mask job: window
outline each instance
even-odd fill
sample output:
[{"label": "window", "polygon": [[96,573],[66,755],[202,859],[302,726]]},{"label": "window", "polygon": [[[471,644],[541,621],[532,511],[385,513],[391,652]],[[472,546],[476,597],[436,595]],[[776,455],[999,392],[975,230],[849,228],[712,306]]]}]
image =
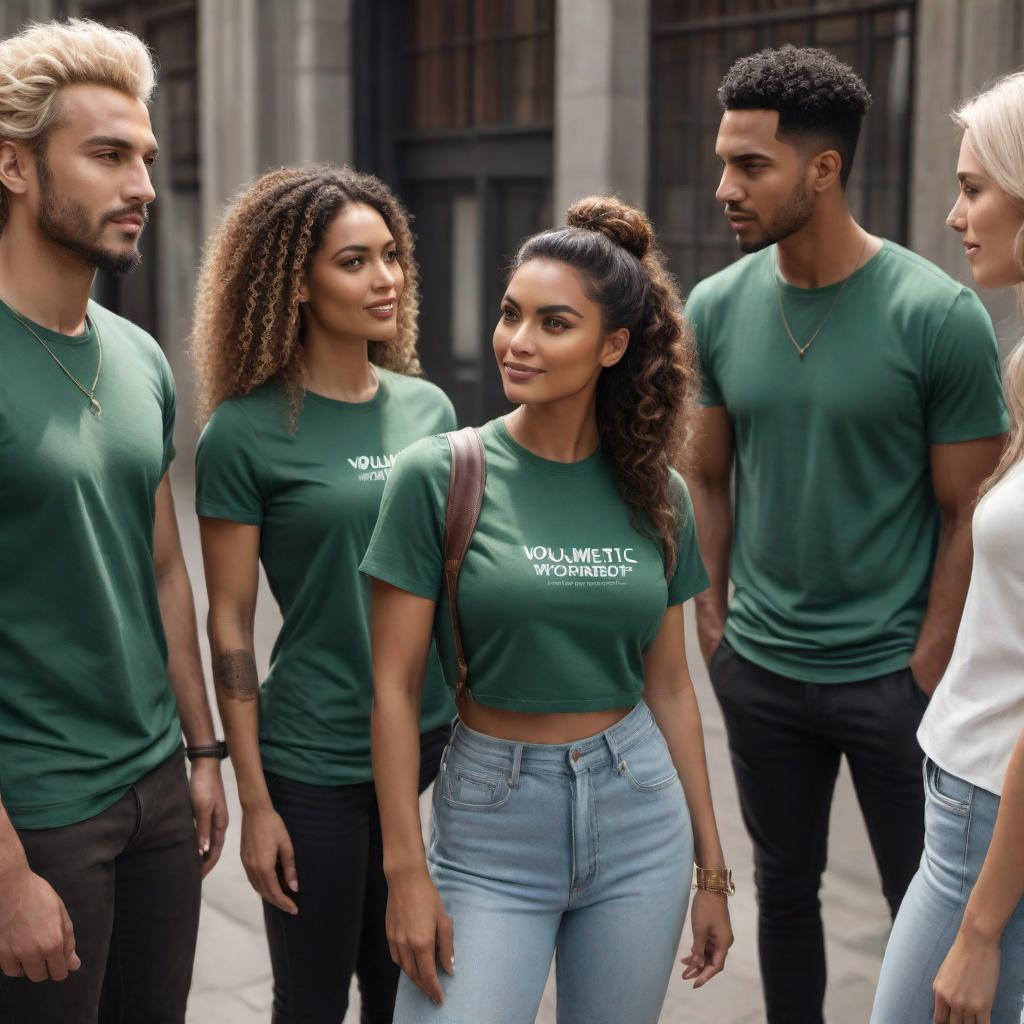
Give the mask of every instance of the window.
[{"label": "window", "polygon": [[413,7],[413,37],[409,50],[412,69],[413,131],[423,133],[500,125],[529,126],[551,122],[553,99],[553,0],[415,0]]}]

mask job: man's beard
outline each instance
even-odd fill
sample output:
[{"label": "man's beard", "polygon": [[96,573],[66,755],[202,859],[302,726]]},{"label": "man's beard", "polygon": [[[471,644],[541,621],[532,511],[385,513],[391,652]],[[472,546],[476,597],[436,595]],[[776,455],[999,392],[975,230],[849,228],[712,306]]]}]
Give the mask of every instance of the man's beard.
[{"label": "man's beard", "polygon": [[792,192],[759,239],[738,243],[741,250],[745,253],[753,253],[783,240],[802,228],[807,224],[813,214],[813,200],[808,194],[802,182],[797,182]]},{"label": "man's beard", "polygon": [[124,274],[136,269],[141,261],[141,255],[136,248],[114,251],[104,247],[101,243],[104,222],[135,212],[142,217],[144,225],[147,215],[144,206],[132,207],[106,216],[98,227],[91,226],[88,213],[81,205],[59,197],[54,187],[52,176],[44,159],[40,156],[37,164],[40,187],[40,200],[38,218],[39,228],[49,240],[61,246],[91,266],[117,274]]}]

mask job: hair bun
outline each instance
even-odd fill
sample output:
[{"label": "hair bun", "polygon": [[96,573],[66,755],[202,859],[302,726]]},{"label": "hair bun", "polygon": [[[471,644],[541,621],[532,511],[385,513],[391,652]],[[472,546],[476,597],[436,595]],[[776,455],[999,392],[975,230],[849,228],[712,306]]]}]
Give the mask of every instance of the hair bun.
[{"label": "hair bun", "polygon": [[651,223],[643,211],[614,197],[590,196],[576,202],[567,210],[566,221],[568,226],[602,233],[612,241],[626,249],[639,259],[643,259],[652,248],[654,241],[654,231]]}]

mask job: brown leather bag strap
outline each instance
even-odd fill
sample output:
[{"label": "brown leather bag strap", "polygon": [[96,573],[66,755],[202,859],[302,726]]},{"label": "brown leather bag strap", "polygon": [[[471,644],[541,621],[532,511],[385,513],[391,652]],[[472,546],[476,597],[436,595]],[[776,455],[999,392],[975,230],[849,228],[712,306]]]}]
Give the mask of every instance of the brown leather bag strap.
[{"label": "brown leather bag strap", "polygon": [[444,434],[451,449],[451,470],[445,517],[444,538],[445,577],[457,664],[456,697],[470,696],[467,683],[468,669],[460,631],[456,599],[460,572],[480,515],[486,478],[486,462],[483,444],[478,430],[472,426]]}]

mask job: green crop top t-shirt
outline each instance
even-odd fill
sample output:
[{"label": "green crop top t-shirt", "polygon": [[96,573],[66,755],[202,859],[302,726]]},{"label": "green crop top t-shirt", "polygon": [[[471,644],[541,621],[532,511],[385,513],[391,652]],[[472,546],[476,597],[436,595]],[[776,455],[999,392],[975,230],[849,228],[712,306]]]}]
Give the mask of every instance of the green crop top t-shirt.
[{"label": "green crop top t-shirt", "polygon": [[[628,707],[640,701],[643,687],[643,655],[658,633],[667,607],[682,603],[709,585],[697,544],[691,501],[682,478],[672,474],[680,510],[679,559],[672,580],[666,580],[660,545],[634,528],[611,467],[600,451],[581,461],[565,464],[541,458],[514,442],[502,418],[482,427],[487,465],[486,487],[479,521],[462,569],[458,596],[460,624],[468,661],[470,692],[481,704],[524,712],[576,712]],[[360,571],[410,592],[437,601],[434,632],[447,682],[454,687],[454,651],[443,579],[443,531],[450,470],[450,449],[444,436],[422,439],[404,452],[386,484],[379,517]]]}]

